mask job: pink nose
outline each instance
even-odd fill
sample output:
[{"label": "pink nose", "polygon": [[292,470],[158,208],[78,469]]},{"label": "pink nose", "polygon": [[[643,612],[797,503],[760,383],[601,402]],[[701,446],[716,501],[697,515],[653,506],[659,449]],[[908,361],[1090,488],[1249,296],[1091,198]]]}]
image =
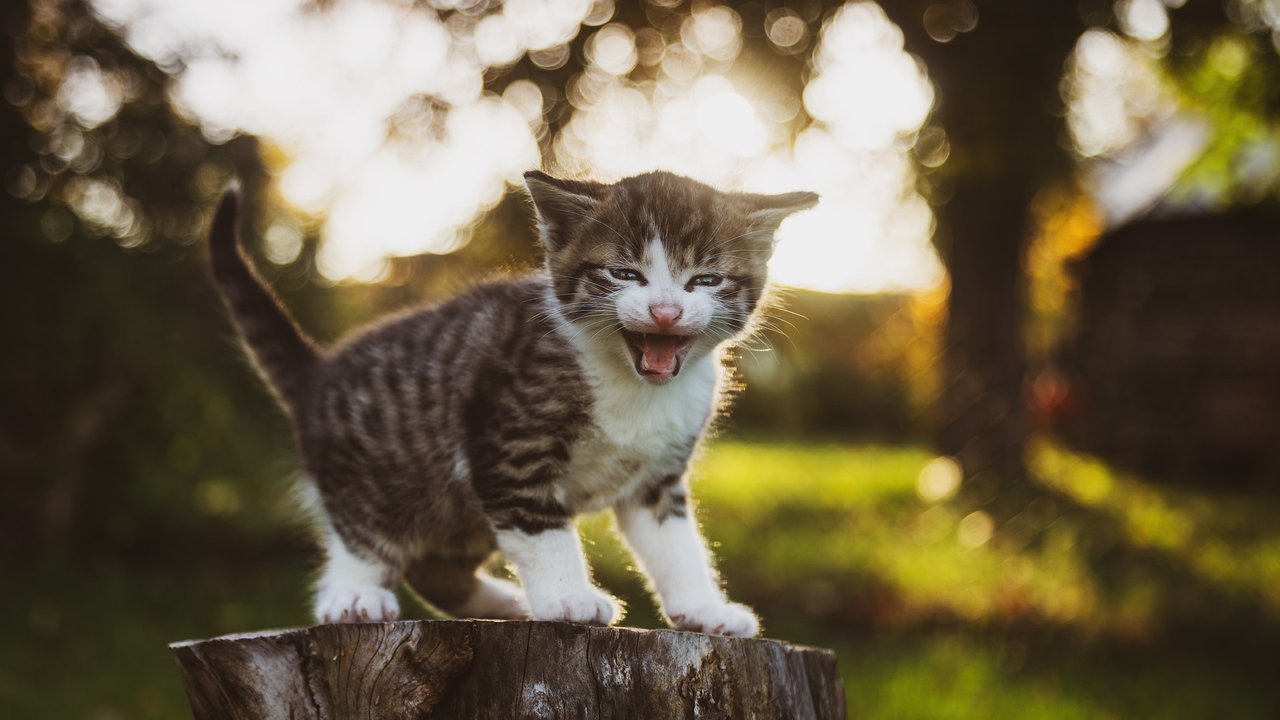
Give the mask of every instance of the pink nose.
[{"label": "pink nose", "polygon": [[678,321],[682,314],[682,310],[679,306],[672,304],[658,304],[650,306],[649,310],[660,330],[665,330],[669,329]]}]

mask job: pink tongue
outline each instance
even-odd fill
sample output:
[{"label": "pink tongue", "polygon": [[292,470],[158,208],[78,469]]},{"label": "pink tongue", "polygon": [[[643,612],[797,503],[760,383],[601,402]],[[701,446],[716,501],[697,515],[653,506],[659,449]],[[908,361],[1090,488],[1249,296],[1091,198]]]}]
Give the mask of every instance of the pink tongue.
[{"label": "pink tongue", "polygon": [[676,366],[676,351],[680,340],[675,336],[646,334],[641,338],[642,352],[641,366],[644,371],[665,374],[674,373]]}]

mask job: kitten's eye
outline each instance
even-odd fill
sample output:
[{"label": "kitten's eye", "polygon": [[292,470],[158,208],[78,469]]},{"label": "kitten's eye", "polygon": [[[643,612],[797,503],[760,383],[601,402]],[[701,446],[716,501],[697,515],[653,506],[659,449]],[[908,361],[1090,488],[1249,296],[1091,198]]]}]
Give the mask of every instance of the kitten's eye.
[{"label": "kitten's eye", "polygon": [[638,281],[642,279],[640,273],[635,270],[627,268],[609,268],[609,272],[613,278],[623,281]]},{"label": "kitten's eye", "polygon": [[690,281],[690,285],[694,286],[713,287],[719,286],[723,281],[724,277],[714,274],[703,274],[693,277]]}]

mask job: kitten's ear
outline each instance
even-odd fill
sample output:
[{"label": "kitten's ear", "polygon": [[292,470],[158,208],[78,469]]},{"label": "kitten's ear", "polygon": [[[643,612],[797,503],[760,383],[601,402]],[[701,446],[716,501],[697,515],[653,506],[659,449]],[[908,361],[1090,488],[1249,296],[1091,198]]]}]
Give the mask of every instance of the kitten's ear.
[{"label": "kitten's ear", "polygon": [[784,219],[794,213],[812,208],[818,203],[819,197],[816,193],[801,191],[772,195],[745,193],[735,193],[734,197],[747,206],[747,220],[757,232],[766,233],[770,239]]},{"label": "kitten's ear", "polygon": [[606,186],[600,183],[555,178],[539,171],[529,171],[524,174],[527,189],[535,207],[542,242],[550,250],[558,249],[562,246],[567,228],[587,217],[597,208]]}]

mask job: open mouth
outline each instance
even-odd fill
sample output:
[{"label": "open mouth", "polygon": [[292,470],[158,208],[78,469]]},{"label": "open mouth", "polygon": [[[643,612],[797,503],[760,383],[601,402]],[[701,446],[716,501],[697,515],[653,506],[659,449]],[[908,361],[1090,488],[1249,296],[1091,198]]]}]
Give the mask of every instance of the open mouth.
[{"label": "open mouth", "polygon": [[662,384],[674,378],[679,372],[684,358],[694,343],[694,335],[682,335],[659,334],[630,331],[624,329],[622,332],[633,361],[636,372],[644,379],[655,384]]}]

